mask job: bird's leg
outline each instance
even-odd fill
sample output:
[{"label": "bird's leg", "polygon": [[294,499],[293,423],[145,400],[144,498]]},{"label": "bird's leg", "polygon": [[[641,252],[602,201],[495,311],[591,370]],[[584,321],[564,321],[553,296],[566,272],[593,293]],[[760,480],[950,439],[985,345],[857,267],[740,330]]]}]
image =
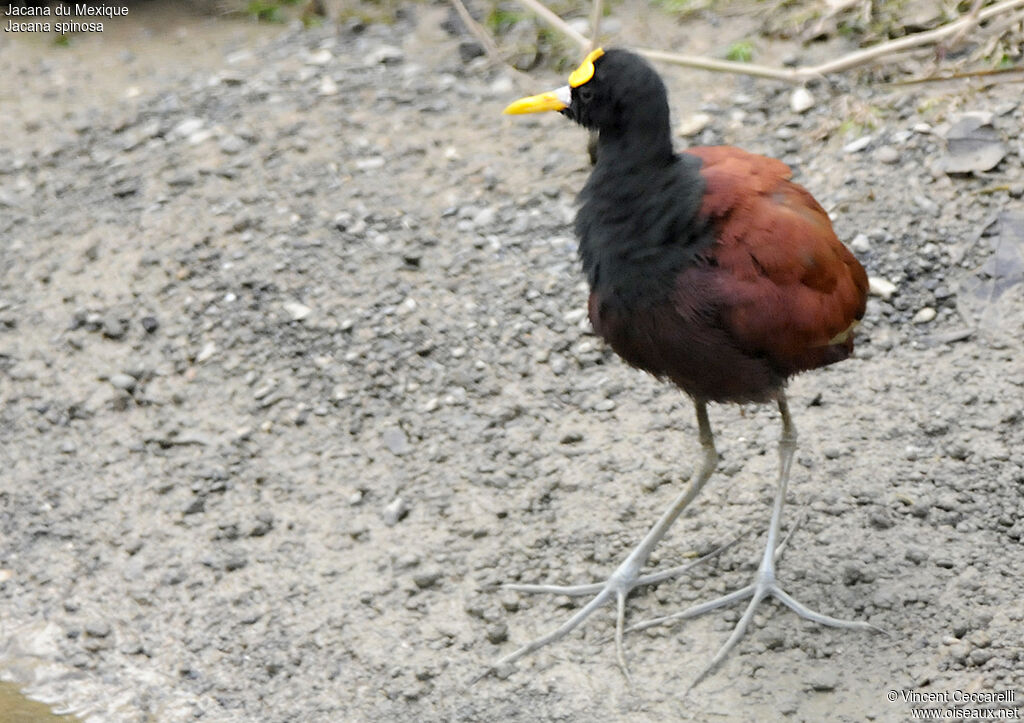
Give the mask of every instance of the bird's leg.
[{"label": "bird's leg", "polygon": [[745,632],[759,603],[767,596],[773,596],[800,616],[818,623],[839,628],[884,632],[875,626],[863,621],[852,621],[839,619],[816,612],[801,604],[780,588],[776,580],[775,564],[781,550],[777,543],[792,461],[796,448],[797,435],[784,394],[780,392],[778,402],[783,428],[779,445],[780,465],[778,488],[773,506],[765,548],[758,570],[752,583],[737,591],[670,616],[642,623],[630,629],[643,629],[666,621],[694,617],[742,599],[750,598],[750,602],[730,636],[710,662],[690,685],[690,690],[707,676],[730,652]]},{"label": "bird's leg", "polygon": [[563,637],[579,625],[596,609],[612,598],[616,599],[617,611],[615,640],[618,660],[624,674],[629,678],[622,646],[625,600],[630,591],[639,585],[662,581],[669,573],[679,574],[694,564],[684,565],[667,572],[641,576],[639,572],[655,547],[681,513],[699,493],[714,471],[719,459],[716,449],[705,402],[695,401],[700,441],[705,454],[700,470],[636,547],[605,582],[592,585],[569,586],[528,585],[510,584],[505,588],[525,592],[538,592],[573,595],[596,594],[586,605],[555,630],[526,644],[494,663],[491,670],[513,663],[524,656]]}]

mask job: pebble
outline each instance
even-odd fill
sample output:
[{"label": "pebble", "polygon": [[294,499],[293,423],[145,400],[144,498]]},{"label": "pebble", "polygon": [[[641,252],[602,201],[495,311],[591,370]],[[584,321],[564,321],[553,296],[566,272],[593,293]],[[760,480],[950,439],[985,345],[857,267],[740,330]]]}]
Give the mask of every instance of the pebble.
[{"label": "pebble", "polygon": [[397,456],[401,456],[406,454],[411,451],[412,447],[404,431],[400,427],[392,426],[384,429],[381,434],[381,439],[384,444],[391,453]]},{"label": "pebble", "polygon": [[390,45],[383,45],[367,55],[368,63],[372,65],[381,64],[385,64],[401,62],[404,58],[404,53],[400,48]]},{"label": "pebble", "polygon": [[356,160],[355,167],[359,170],[364,171],[377,170],[383,168],[386,163],[385,159],[381,156],[376,156],[374,157],[369,157]]},{"label": "pebble", "polygon": [[871,248],[871,243],[869,237],[863,233],[858,233],[850,244],[851,249],[856,252],[863,254],[869,252]]},{"label": "pebble", "polygon": [[215,343],[211,341],[212,342],[207,342],[196,356],[195,361],[200,364],[205,362],[212,358],[217,351],[217,347]]},{"label": "pebble", "polygon": [[183,137],[187,137],[191,136],[204,127],[204,120],[197,118],[190,118],[182,121],[172,129],[172,134]]},{"label": "pebble", "polygon": [[103,318],[102,325],[102,332],[105,337],[112,339],[120,339],[126,334],[126,328],[119,318],[113,315],[108,315]]},{"label": "pebble", "polygon": [[909,561],[915,564],[920,564],[926,561],[929,556],[928,551],[923,548],[908,547],[905,552],[905,558]]},{"label": "pebble", "polygon": [[933,201],[925,196],[919,194],[914,196],[913,197],[913,202],[925,212],[933,216],[939,216],[941,212],[940,206]]},{"label": "pebble", "polygon": [[850,154],[862,151],[870,145],[873,140],[873,136],[867,135],[856,139],[842,147],[843,152]]},{"label": "pebble", "polygon": [[815,105],[815,99],[812,93],[804,87],[799,87],[792,92],[790,99],[790,106],[792,111],[799,114],[804,113]]},{"label": "pebble", "polygon": [[486,207],[480,210],[473,216],[473,224],[478,228],[491,226],[496,221],[497,213],[493,207]]},{"label": "pebble", "polygon": [[157,318],[153,316],[146,316],[141,319],[142,327],[147,334],[153,334],[159,327],[159,322]]},{"label": "pebble", "polygon": [[886,300],[891,299],[897,289],[897,286],[884,278],[871,276],[869,279],[869,294],[880,297]]},{"label": "pebble", "polygon": [[431,587],[436,584],[439,579],[443,576],[443,571],[437,567],[431,567],[425,569],[419,570],[413,574],[413,580],[417,587],[421,589],[425,589]]},{"label": "pebble", "polygon": [[110,384],[115,388],[130,392],[135,389],[137,382],[135,378],[128,374],[122,373],[117,373],[110,376],[109,379]]},{"label": "pebble", "polygon": [[682,137],[688,137],[695,136],[706,128],[712,121],[712,116],[706,113],[699,112],[691,115],[680,123],[677,130],[678,134]]},{"label": "pebble", "polygon": [[317,66],[326,66],[333,58],[333,54],[328,49],[324,48],[316,51],[310,54],[306,61],[307,64]]},{"label": "pebble", "polygon": [[891,146],[882,146],[876,151],[875,156],[879,162],[887,164],[895,164],[900,160],[901,156],[900,152]]},{"label": "pebble", "polygon": [[830,670],[821,669],[815,672],[811,673],[808,679],[808,685],[812,690],[820,692],[826,692],[834,690],[838,684],[838,679],[837,674]]},{"label": "pebble", "polygon": [[488,625],[486,632],[486,636],[489,642],[496,645],[505,642],[508,638],[508,627],[506,623],[501,621]]},{"label": "pebble", "polygon": [[110,635],[112,631],[111,625],[106,620],[94,620],[85,624],[84,629],[85,633],[91,637],[98,638],[104,638]]},{"label": "pebble", "polygon": [[931,307],[923,307],[916,313],[912,319],[912,323],[917,324],[924,324],[930,322],[935,319],[937,313],[935,309]]},{"label": "pebble", "polygon": [[392,527],[407,516],[409,508],[403,497],[397,497],[383,509],[382,518],[386,526]]},{"label": "pebble", "polygon": [[239,153],[247,147],[247,143],[240,137],[232,134],[227,136],[221,140],[219,146],[222,152],[228,155],[234,155]]},{"label": "pebble", "polygon": [[297,301],[289,301],[282,304],[285,310],[293,321],[301,321],[307,319],[312,312],[313,309]]},{"label": "pebble", "polygon": [[339,89],[337,83],[329,76],[324,75],[318,86],[318,93],[323,96],[332,96],[338,93]]},{"label": "pebble", "polygon": [[460,42],[458,46],[458,51],[460,59],[463,63],[468,63],[476,58],[485,55],[485,49],[476,41],[467,39]]}]

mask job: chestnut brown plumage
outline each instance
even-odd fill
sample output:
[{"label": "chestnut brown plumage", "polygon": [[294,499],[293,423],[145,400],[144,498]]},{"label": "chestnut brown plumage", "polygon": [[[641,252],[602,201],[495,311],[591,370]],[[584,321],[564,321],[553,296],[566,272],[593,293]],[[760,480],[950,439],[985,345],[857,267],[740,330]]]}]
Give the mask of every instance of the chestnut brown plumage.
[{"label": "chestnut brown plumage", "polygon": [[677,155],[671,145],[667,94],[659,75],[640,57],[622,49],[595,50],[570,77],[570,86],[515,102],[505,112],[519,113],[555,110],[598,134],[595,166],[582,192],[576,225],[581,261],[591,290],[587,312],[594,329],[629,364],[674,383],[694,400],[704,457],[701,469],[641,542],[603,584],[575,586],[509,585],[512,590],[595,596],[561,627],[502,658],[496,665],[509,663],[567,634],[607,600],[617,599],[616,647],[620,665],[628,676],[622,644],[625,597],[637,586],[663,580],[681,570],[642,576],[639,572],[657,543],[710,477],[718,461],[707,413],[707,402],[776,402],[782,418],[779,483],[761,563],[754,581],[742,589],[661,620],[691,617],[744,598],[752,599],[731,636],[693,684],[715,667],[742,636],[759,601],[772,595],[805,618],[836,627],[878,630],[868,623],[839,620],[807,609],[782,590],[775,579],[779,527],[796,437],[783,389],[789,376],[845,360],[853,351],[853,328],[864,312],[868,284],[864,269],[836,237],[827,214],[807,190],[791,181],[791,171],[784,163],[727,146],[692,148]]}]

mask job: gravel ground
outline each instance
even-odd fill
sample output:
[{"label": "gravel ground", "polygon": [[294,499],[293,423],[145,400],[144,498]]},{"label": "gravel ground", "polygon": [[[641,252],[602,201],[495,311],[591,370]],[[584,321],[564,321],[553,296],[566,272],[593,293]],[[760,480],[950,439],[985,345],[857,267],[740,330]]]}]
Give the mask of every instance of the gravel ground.
[{"label": "gravel ground", "polygon": [[[462,59],[441,7],[421,6],[392,26],[269,30],[175,18],[148,35],[130,35],[145,13],[123,20],[121,33],[53,49],[18,37],[1,47],[0,122],[11,133],[0,159],[0,424],[0,677],[89,721],[592,720],[906,720],[912,706],[887,691],[979,691],[1024,690],[1021,579],[1024,568],[1024,218],[1020,84],[818,87],[810,110],[793,112],[788,87],[666,68],[675,118],[698,143],[732,143],[788,161],[876,280],[854,360],[793,380],[790,395],[801,439],[787,520],[805,517],[779,567],[783,585],[805,604],[833,615],[870,620],[889,637],[819,629],[767,603],[733,656],[685,699],[681,693],[729,634],[737,609],[627,637],[632,691],[614,664],[611,611],[600,612],[579,632],[523,661],[513,674],[466,685],[489,662],[566,619],[577,602],[502,592],[502,581],[590,582],[604,577],[645,532],[693,470],[699,452],[691,404],[679,392],[625,367],[589,331],[570,224],[587,169],[584,135],[556,116],[504,119],[499,112],[510,99],[562,82],[546,72],[525,81]],[[723,462],[702,497],[657,550],[651,564],[672,565],[748,532],[741,542],[686,576],[630,597],[631,621],[669,613],[745,584],[755,569],[774,486],[778,417],[769,407],[711,409]],[[985,173],[946,175],[947,138],[965,111],[982,112],[1003,160]],[[621,38],[708,38],[703,20],[667,25],[639,14]]]}]

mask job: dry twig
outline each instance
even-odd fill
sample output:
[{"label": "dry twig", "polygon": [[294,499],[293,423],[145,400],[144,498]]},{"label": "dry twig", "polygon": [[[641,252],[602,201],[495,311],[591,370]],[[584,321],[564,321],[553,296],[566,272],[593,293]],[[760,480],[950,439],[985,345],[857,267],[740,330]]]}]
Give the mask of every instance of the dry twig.
[{"label": "dry twig", "polygon": [[472,17],[462,0],[450,0],[463,23],[473,36],[478,40],[490,59],[495,62],[500,63],[504,63],[496,44],[485,29],[478,23]]},{"label": "dry twig", "polygon": [[[973,10],[957,20],[929,31],[918,33],[860,50],[816,66],[789,69],[746,63],[719,60],[652,49],[635,49],[638,53],[654,60],[717,72],[735,73],[767,78],[798,84],[855,68],[906,50],[938,42],[1001,14],[1024,6],[1024,0],[1003,0],[975,14]],[[537,0],[520,0],[518,1],[566,36],[584,50],[590,49],[592,41],[574,30],[558,16]]]},{"label": "dry twig", "polygon": [[603,4],[602,0],[594,0],[593,5],[590,22],[590,49],[593,50],[599,46],[600,25],[603,12]]}]

